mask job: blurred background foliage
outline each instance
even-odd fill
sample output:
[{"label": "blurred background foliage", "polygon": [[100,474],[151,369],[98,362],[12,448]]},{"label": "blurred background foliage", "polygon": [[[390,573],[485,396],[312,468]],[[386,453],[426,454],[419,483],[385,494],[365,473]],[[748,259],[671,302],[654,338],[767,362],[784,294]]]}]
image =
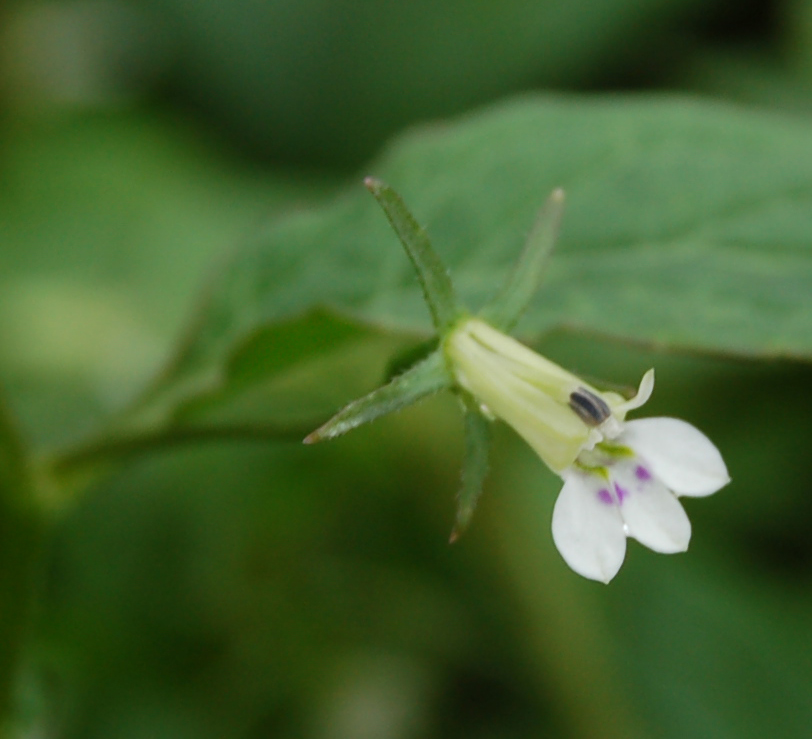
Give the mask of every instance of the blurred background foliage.
[{"label": "blurred background foliage", "polygon": [[[135,458],[59,517],[42,559],[38,603],[18,698],[31,737],[311,737],[329,739],[409,739],[413,737],[807,737],[812,729],[812,488],[808,447],[812,370],[800,363],[675,356],[560,331],[539,347],[566,367],[627,385],[656,364],[659,386],[648,411],[687,418],[708,433],[724,453],[735,482],[715,497],[687,505],[695,527],[691,554],[665,558],[631,544],[627,564],[609,588],[582,580],[568,570],[554,550],[548,527],[558,483],[507,429],[498,427],[491,479],[472,528],[457,546],[447,547],[461,452],[461,426],[452,401],[441,397],[317,449],[266,441],[202,444]],[[580,0],[418,0],[408,3],[338,0],[71,0],[46,2],[17,0],[0,9],[0,379],[29,439],[41,446],[76,440],[125,404],[164,363],[192,315],[195,300],[228,256],[271,220],[326,200],[349,182],[393,134],[418,121],[439,120],[523,90],[689,92],[781,111],[805,123],[812,109],[812,1]],[[336,389],[357,371],[356,362],[335,371]],[[399,347],[377,345],[376,362]],[[367,368],[371,388],[383,365]]]}]

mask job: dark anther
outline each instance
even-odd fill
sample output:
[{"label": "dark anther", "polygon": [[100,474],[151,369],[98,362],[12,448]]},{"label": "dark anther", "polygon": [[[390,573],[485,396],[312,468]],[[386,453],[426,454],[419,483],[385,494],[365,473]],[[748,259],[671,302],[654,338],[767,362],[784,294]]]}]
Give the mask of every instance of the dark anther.
[{"label": "dark anther", "polygon": [[580,388],[570,394],[569,405],[584,423],[590,426],[598,426],[611,416],[611,410],[604,400],[584,388]]}]

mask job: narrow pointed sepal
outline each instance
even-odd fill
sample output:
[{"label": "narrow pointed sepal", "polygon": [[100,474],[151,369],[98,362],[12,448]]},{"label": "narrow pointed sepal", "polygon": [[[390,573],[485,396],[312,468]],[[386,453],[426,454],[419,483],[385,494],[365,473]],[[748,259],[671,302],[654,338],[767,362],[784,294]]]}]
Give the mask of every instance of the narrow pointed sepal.
[{"label": "narrow pointed sepal", "polygon": [[442,353],[437,351],[378,389],[346,406],[322,426],[307,436],[302,443],[310,444],[339,436],[362,424],[369,422],[389,413],[399,410],[418,401],[424,397],[451,386],[453,381],[447,369]]},{"label": "narrow pointed sepal", "polygon": [[454,543],[464,531],[469,524],[483,489],[484,482],[488,469],[488,457],[490,441],[490,422],[479,410],[472,401],[467,401],[465,416],[465,454],[462,473],[462,482],[457,499],[458,503],[455,523],[448,543]]},{"label": "narrow pointed sepal", "polygon": [[441,335],[451,327],[461,313],[447,269],[432,246],[424,229],[420,226],[399,195],[390,187],[381,181],[367,176],[364,183],[383,209],[414,267],[437,332]]},{"label": "narrow pointed sepal", "polygon": [[559,188],[553,191],[540,211],[519,259],[494,298],[480,313],[480,318],[501,331],[508,331],[515,325],[529,304],[539,286],[558,234],[564,205],[564,191]]}]

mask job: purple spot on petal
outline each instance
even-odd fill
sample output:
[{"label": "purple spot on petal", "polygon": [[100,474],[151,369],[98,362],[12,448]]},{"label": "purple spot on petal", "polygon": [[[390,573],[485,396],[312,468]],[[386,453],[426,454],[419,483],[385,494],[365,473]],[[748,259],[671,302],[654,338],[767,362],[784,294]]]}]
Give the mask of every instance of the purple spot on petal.
[{"label": "purple spot on petal", "polygon": [[625,498],[628,497],[628,491],[624,488],[619,485],[616,482],[614,486],[617,496],[618,503],[622,503]]},{"label": "purple spot on petal", "polygon": [[599,500],[605,504],[609,505],[614,503],[614,500],[609,490],[603,488],[598,491],[598,496]]},{"label": "purple spot on petal", "polygon": [[648,469],[640,465],[636,466],[635,475],[639,480],[644,481],[650,480],[652,476]]}]

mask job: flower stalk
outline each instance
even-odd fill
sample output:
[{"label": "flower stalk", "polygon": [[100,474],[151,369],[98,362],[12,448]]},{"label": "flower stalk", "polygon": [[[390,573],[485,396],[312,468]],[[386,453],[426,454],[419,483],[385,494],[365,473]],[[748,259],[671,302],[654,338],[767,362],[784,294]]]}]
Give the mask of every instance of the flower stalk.
[{"label": "flower stalk", "polygon": [[0,396],[0,736],[7,736],[12,730],[14,719],[13,692],[31,616],[37,562],[41,547],[44,518],[36,500],[24,445],[4,400]]}]

